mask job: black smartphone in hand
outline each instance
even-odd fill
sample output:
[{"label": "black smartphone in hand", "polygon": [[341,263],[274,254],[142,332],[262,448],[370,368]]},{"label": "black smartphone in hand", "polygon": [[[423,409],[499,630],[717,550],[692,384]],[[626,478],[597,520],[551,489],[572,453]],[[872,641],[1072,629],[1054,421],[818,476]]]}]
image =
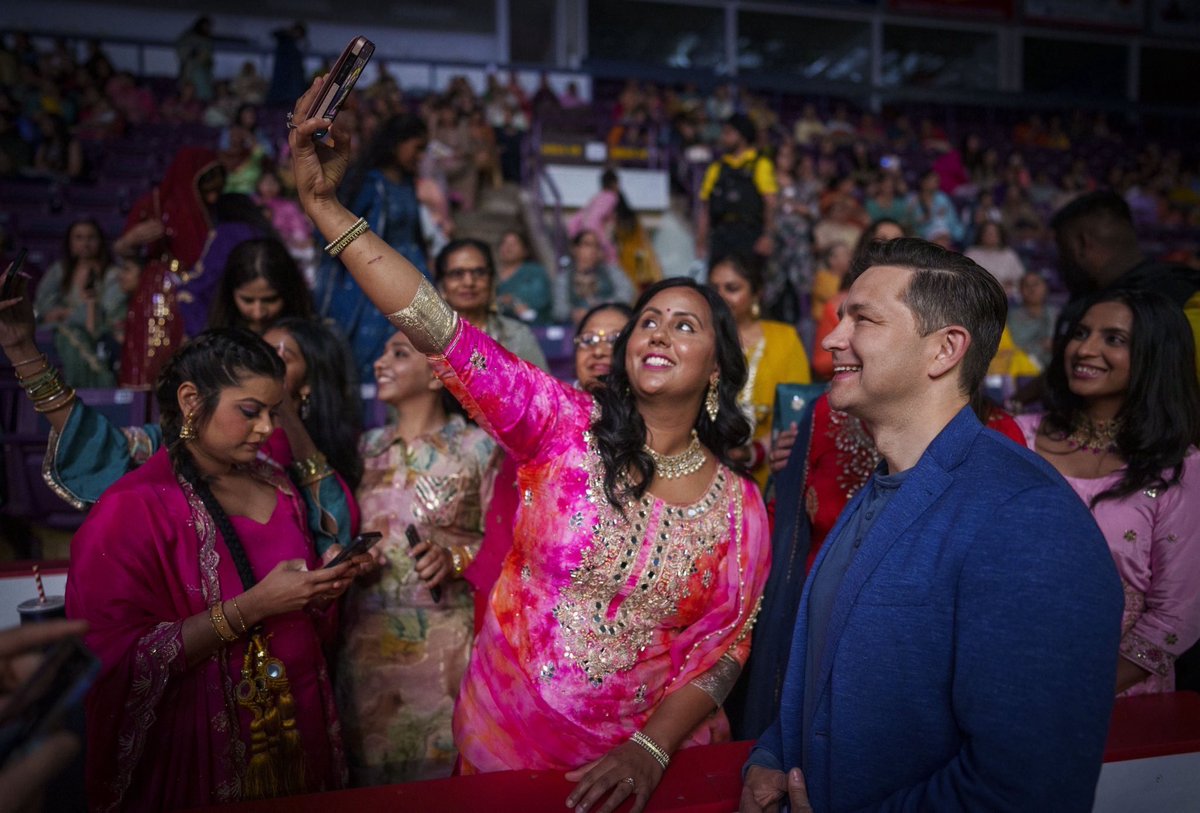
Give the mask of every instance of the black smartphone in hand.
[{"label": "black smartphone in hand", "polygon": [[[405,533],[408,540],[410,549],[415,547],[421,543],[419,534],[414,525],[410,524],[406,527]],[[440,602],[442,591],[440,585],[429,588],[430,594],[435,603]]]},{"label": "black smartphone in hand", "polygon": [[15,258],[9,265],[5,272],[3,283],[0,287],[0,301],[6,301],[22,295],[20,281],[29,278],[21,270],[27,253],[26,249],[21,249]]},{"label": "black smartphone in hand", "polygon": [[78,637],[70,637],[53,644],[45,654],[41,663],[29,678],[14,692],[0,710],[0,767],[19,754],[24,753],[57,728],[68,711],[80,703],[99,670],[100,662]]},{"label": "black smartphone in hand", "polygon": [[[361,75],[375,48],[374,44],[364,37],[360,36],[353,39],[340,56],[326,77],[320,94],[307,113],[306,119],[317,117],[324,118],[331,126],[341,107]],[[313,140],[324,140],[329,133],[329,125],[313,133]]]},{"label": "black smartphone in hand", "polygon": [[381,532],[365,532],[358,535],[332,559],[322,567],[327,568],[334,567],[361,553],[366,552],[382,538]]}]

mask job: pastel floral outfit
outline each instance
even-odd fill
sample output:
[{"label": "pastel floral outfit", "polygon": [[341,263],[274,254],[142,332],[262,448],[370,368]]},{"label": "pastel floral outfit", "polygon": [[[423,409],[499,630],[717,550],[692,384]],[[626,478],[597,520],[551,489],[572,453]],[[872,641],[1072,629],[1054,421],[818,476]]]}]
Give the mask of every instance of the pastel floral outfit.
[{"label": "pastel floral outfit", "polygon": [[[456,317],[425,285],[411,306],[391,319],[433,352],[431,358],[450,391],[518,463],[519,502],[512,549],[504,560],[454,712],[454,735],[467,773],[517,769],[569,770],[601,756],[639,730],[664,698],[691,682],[721,702],[749,654],[749,636],[770,563],[766,513],[755,484],[720,466],[702,497],[694,505],[672,505],[650,496],[626,505],[624,518],[608,503],[602,488],[602,463],[590,430],[596,408],[593,398],[520,361],[482,333]],[[728,723],[720,711],[691,732],[683,747],[728,738]]]},{"label": "pastel floral outfit", "polygon": [[[1200,452],[1193,446],[1184,461],[1180,482],[1166,489],[1148,488],[1122,498],[1103,500],[1092,508],[1093,515],[1108,544],[1124,587],[1125,599],[1119,655],[1150,672],[1149,676],[1123,692],[1122,696],[1175,691],[1175,660],[1200,639],[1200,512]],[[1063,478],[1087,505],[1098,494],[1119,483],[1123,469],[1100,478]],[[1022,415],[1015,419],[1023,431],[1027,446],[1033,450],[1043,415]]]},{"label": "pastel floral outfit", "polygon": [[451,715],[473,642],[474,603],[470,583],[458,578],[443,582],[437,603],[417,575],[404,531],[412,523],[422,539],[444,546],[464,545],[471,554],[478,550],[497,460],[496,443],[480,429],[454,414],[440,430],[406,444],[391,425],[370,431],[363,436],[364,476],[357,493],[368,529],[384,534],[374,550],[388,561],[378,572],[356,581],[345,602],[343,635],[338,662],[338,697],[354,781],[357,786],[396,783],[449,776],[457,756],[451,732]]}]

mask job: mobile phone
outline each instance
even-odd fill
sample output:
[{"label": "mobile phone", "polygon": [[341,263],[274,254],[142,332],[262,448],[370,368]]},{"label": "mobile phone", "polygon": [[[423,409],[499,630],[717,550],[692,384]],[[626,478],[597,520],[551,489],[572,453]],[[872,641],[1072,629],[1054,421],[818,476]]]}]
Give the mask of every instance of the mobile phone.
[{"label": "mobile phone", "polygon": [[20,281],[28,278],[21,270],[27,253],[26,249],[21,249],[6,269],[3,284],[0,288],[0,301],[16,298],[21,295],[20,288]]},{"label": "mobile phone", "polygon": [[[327,75],[319,97],[310,108],[306,118],[322,117],[331,125],[342,105],[357,81],[375,49],[374,44],[363,36],[358,36],[351,41]],[[314,140],[324,140],[330,131],[327,125],[313,134]]]},{"label": "mobile phone", "polygon": [[361,553],[366,552],[383,537],[380,532],[364,532],[356,536],[352,541],[324,566],[324,568],[334,567]]},{"label": "mobile phone", "polygon": [[53,644],[46,653],[41,664],[0,709],[0,766],[5,765],[13,756],[23,752],[57,728],[68,711],[80,703],[99,670],[100,662],[77,637],[70,637]]},{"label": "mobile phone", "polygon": [[[417,530],[411,523],[406,527],[405,534],[408,540],[410,549],[415,547],[420,544],[421,539]],[[435,603],[440,601],[442,591],[440,586],[430,587],[429,589],[432,598]]]}]

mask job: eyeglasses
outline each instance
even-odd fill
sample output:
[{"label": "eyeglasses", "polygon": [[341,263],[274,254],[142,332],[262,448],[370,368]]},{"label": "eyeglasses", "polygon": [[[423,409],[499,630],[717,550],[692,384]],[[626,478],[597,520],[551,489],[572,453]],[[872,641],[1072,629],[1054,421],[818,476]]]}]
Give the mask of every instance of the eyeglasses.
[{"label": "eyeglasses", "polygon": [[603,341],[614,347],[619,337],[619,333],[608,333],[604,331],[599,331],[594,333],[585,333],[575,337],[573,341],[576,348],[595,347]]},{"label": "eyeglasses", "polygon": [[477,280],[488,280],[491,276],[491,270],[486,267],[481,266],[477,267],[455,268],[446,270],[443,275],[443,280],[449,282],[460,282],[465,280],[469,276]]}]

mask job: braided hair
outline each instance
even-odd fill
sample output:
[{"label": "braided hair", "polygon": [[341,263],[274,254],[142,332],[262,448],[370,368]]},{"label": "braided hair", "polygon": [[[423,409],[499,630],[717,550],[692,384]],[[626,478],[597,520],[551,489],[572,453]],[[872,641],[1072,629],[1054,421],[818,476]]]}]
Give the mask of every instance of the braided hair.
[{"label": "braided hair", "polygon": [[645,450],[646,427],[631,393],[625,361],[626,348],[642,311],[658,292],[675,287],[687,287],[699,293],[709,305],[715,336],[715,354],[719,372],[718,393],[719,413],[714,422],[702,407],[694,424],[699,439],[725,466],[738,473],[745,473],[746,465],[731,458],[730,451],[746,444],[751,438],[751,427],[736,401],[748,374],[732,312],[716,291],[686,278],[678,277],[663,280],[647,288],[634,305],[635,317],[623,328],[613,350],[612,368],[606,379],[608,384],[594,394],[601,413],[591,427],[604,468],[604,488],[607,499],[619,511],[623,512],[622,503],[628,499],[642,499],[655,473],[654,461]]},{"label": "braided hair", "polygon": [[197,427],[202,427],[210,420],[224,389],[238,385],[247,377],[262,376],[283,381],[285,370],[283,362],[267,343],[245,328],[218,328],[206,331],[184,346],[170,359],[159,376],[155,391],[164,439],[175,474],[195,490],[225,541],[244,585],[253,584],[254,578],[246,552],[227,514],[215,497],[206,479],[200,472],[192,455],[179,437],[184,419],[177,395],[180,386],[186,382],[194,384],[200,396],[200,403],[192,416]]}]

